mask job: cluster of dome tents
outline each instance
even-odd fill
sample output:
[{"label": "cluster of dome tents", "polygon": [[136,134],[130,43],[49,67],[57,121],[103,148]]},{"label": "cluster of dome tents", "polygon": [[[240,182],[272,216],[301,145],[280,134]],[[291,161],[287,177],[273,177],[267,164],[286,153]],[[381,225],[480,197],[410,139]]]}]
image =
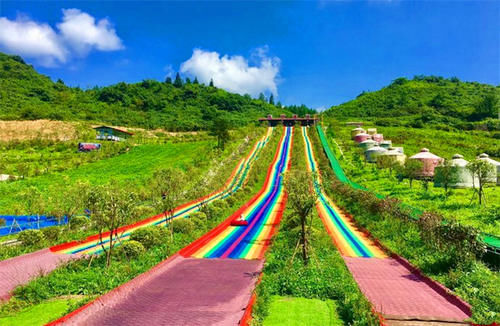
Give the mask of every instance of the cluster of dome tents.
[{"label": "cluster of dome tents", "polygon": [[[377,128],[369,128],[366,130],[360,127],[351,130],[351,137],[364,151],[365,160],[370,163],[379,163],[382,161],[397,163],[404,165],[407,159],[403,147],[393,147],[391,140],[384,140],[383,134],[377,132]],[[432,153],[426,148],[422,148],[420,152],[408,158],[410,160],[417,160],[422,163],[422,167],[418,173],[418,177],[425,179],[434,179],[435,175],[440,175],[444,159]],[[468,162],[459,154],[454,154],[450,161],[450,165],[456,169],[457,173],[456,182],[450,186],[457,188],[470,188],[478,185],[471,173],[467,168]],[[490,158],[486,153],[478,155],[478,159],[483,160],[494,166],[494,172],[488,182],[500,185],[500,163]],[[435,186],[441,186],[438,180],[441,178],[435,178]],[[384,160],[378,159],[385,156]]]}]

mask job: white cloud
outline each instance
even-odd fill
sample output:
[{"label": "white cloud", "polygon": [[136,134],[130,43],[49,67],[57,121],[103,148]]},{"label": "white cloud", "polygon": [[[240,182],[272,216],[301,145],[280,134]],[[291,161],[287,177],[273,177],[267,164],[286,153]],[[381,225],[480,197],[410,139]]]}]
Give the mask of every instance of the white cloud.
[{"label": "white cloud", "polygon": [[48,24],[41,24],[19,17],[13,21],[0,16],[0,46],[5,50],[11,53],[29,57],[37,57],[43,65],[48,66],[55,65],[57,61],[63,63],[66,61],[67,51],[60,41],[58,36]]},{"label": "white cloud", "polygon": [[230,56],[226,55],[222,56],[219,53],[206,51],[199,49],[194,49],[191,58],[181,64],[180,69],[182,73],[187,73],[197,77],[200,82],[207,83],[213,78],[214,85],[229,91],[241,94],[248,94],[256,96],[261,92],[270,92],[277,95],[277,81],[280,68],[280,61],[278,57],[267,57],[267,47],[263,47],[255,50],[251,57],[256,65],[250,66],[248,60],[241,56]]},{"label": "white cloud", "polygon": [[86,55],[93,49],[101,51],[110,51],[123,49],[123,44],[107,19],[101,19],[96,23],[95,18],[77,9],[63,9],[63,18],[61,23],[57,25],[58,31],[54,30],[51,26],[45,23],[39,23],[19,15],[15,20],[10,20],[4,17],[0,17],[0,49],[9,53],[20,55],[24,57],[36,59],[40,65],[49,67],[68,62],[71,57],[76,55],[82,57]]},{"label": "white cloud", "polygon": [[86,55],[91,49],[95,48],[101,51],[111,51],[123,49],[123,44],[107,19],[101,19],[96,23],[95,18],[86,13],[76,9],[63,9],[63,22],[57,25],[61,36],[64,42],[74,49],[79,55]]}]

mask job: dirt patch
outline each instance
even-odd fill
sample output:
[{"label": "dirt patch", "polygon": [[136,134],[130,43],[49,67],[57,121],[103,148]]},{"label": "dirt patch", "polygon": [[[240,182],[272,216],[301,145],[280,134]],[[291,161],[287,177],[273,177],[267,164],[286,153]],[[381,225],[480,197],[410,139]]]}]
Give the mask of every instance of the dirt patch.
[{"label": "dirt patch", "polygon": [[77,129],[75,123],[69,122],[46,120],[20,121],[0,121],[0,140],[5,142],[10,141],[17,140],[21,141],[40,138],[45,139],[64,141],[76,139],[77,135]]}]

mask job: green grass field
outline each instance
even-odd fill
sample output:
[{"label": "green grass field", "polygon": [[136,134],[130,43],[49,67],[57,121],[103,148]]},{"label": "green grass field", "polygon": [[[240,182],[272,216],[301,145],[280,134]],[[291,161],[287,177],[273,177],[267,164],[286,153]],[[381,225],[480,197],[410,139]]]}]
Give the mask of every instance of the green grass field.
[{"label": "green grass field", "polygon": [[7,326],[15,326],[22,325],[26,326],[43,325],[55,319],[64,315],[72,305],[78,301],[78,299],[72,298],[64,299],[55,299],[31,306],[17,313],[10,316],[0,317],[0,325]]},{"label": "green grass field", "polygon": [[[330,135],[329,140],[338,157],[341,165],[352,180],[378,193],[398,198],[407,203],[425,210],[440,211],[446,218],[455,219],[465,224],[473,226],[484,232],[500,236],[500,218],[499,214],[500,192],[498,187],[493,184],[485,187],[486,199],[486,205],[479,206],[477,196],[475,198],[472,189],[453,189],[451,194],[447,199],[442,188],[434,187],[431,182],[427,191],[420,181],[414,181],[411,189],[408,180],[400,182],[386,170],[377,169],[375,165],[366,163],[356,165],[356,156],[362,156],[363,152],[350,137],[351,127],[337,124],[329,127],[333,130],[334,139]],[[472,159],[480,153],[484,151],[494,152],[498,141],[492,138],[485,132],[468,132],[458,133],[436,130],[393,127],[379,127],[378,132],[383,133],[385,138],[393,141],[393,146],[403,146],[407,157],[417,153],[422,147],[426,147],[435,154],[448,159],[455,153],[461,153],[467,161]],[[340,155],[339,147],[342,151],[342,155]]]},{"label": "green grass field", "polygon": [[128,187],[133,187],[142,183],[151,176],[156,169],[171,167],[185,168],[199,157],[198,153],[210,151],[211,143],[207,141],[192,142],[155,145],[147,144],[134,147],[128,152],[115,157],[94,162],[58,173],[51,173],[31,178],[0,184],[0,192],[2,196],[0,200],[0,213],[7,214],[12,213],[12,205],[20,204],[16,195],[31,186],[37,187],[46,197],[50,197],[50,193],[56,191],[64,191],[65,186],[81,181],[86,181],[93,185],[98,185],[108,182],[112,177]]},{"label": "green grass field", "polygon": [[291,326],[332,326],[343,325],[336,312],[336,305],[334,301],[330,300],[323,301],[318,299],[312,299],[288,297],[273,296],[270,303],[269,314],[263,322],[263,326],[280,326],[284,325]]}]

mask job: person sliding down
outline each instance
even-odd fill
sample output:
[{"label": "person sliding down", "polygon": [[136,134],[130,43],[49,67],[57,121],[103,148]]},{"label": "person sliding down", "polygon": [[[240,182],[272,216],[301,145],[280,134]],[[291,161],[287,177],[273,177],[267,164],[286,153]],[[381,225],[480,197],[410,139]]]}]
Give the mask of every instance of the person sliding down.
[{"label": "person sliding down", "polygon": [[232,226],[246,226],[248,225],[248,221],[245,220],[243,214],[241,214],[239,218],[233,220],[231,223]]}]

